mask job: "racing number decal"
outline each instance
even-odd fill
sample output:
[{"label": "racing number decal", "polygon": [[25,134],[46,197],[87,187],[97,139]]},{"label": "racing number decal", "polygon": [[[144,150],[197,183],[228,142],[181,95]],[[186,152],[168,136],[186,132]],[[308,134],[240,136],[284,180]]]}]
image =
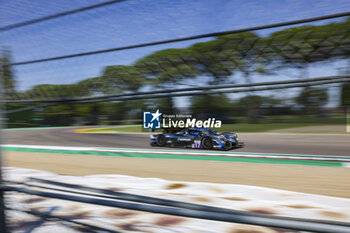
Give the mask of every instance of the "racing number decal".
[{"label": "racing number decal", "polygon": [[199,140],[194,140],[194,143],[192,144],[192,148],[201,148],[201,141]]}]

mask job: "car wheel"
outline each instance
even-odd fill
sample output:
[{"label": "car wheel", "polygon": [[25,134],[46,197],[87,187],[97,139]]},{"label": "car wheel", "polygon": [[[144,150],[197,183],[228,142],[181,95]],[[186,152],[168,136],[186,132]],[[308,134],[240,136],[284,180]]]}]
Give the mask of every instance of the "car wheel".
[{"label": "car wheel", "polygon": [[158,146],[165,146],[166,144],[166,139],[164,135],[159,135],[156,140]]},{"label": "car wheel", "polygon": [[228,141],[226,141],[224,147],[222,149],[225,151],[229,150],[233,148],[233,146],[232,142]]},{"label": "car wheel", "polygon": [[205,137],[204,139],[203,137],[202,144],[202,148],[205,149],[212,149],[213,147],[213,143],[211,138],[207,137]]},{"label": "car wheel", "polygon": [[232,144],[232,149],[236,149],[239,148],[238,144],[239,144],[237,140],[233,143]]}]

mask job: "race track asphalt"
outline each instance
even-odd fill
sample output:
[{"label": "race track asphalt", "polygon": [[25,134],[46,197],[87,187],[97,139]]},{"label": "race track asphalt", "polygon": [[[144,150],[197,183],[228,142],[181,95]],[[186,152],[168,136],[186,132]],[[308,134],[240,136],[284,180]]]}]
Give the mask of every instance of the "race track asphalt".
[{"label": "race track asphalt", "polygon": [[[239,134],[239,140],[246,142],[246,147],[234,150],[235,152],[270,153],[293,154],[331,155],[344,156],[350,156],[350,134],[296,134],[254,133],[244,134]],[[79,126],[76,128],[56,128],[40,129],[22,130],[4,131],[4,144],[31,145],[69,146],[90,147],[130,148],[149,148],[158,149],[149,145],[149,134],[84,134],[72,133],[72,130],[84,128]]]}]

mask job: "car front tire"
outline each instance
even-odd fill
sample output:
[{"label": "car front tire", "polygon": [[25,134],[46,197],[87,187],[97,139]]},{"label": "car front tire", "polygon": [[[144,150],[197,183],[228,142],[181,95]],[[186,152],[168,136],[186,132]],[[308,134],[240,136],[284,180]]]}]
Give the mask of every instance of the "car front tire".
[{"label": "car front tire", "polygon": [[223,148],[222,149],[222,150],[227,151],[233,148],[234,147],[232,142],[228,141],[226,141]]}]

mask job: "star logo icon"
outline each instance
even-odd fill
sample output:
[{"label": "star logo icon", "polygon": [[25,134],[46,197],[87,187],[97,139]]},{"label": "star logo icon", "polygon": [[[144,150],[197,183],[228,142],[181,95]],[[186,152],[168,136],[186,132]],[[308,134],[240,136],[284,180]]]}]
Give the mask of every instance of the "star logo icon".
[{"label": "star logo icon", "polygon": [[159,116],[163,115],[160,113],[159,114],[159,110],[158,108],[156,112],[151,114],[153,116],[151,120],[152,123],[154,120],[160,121],[159,120]]}]

